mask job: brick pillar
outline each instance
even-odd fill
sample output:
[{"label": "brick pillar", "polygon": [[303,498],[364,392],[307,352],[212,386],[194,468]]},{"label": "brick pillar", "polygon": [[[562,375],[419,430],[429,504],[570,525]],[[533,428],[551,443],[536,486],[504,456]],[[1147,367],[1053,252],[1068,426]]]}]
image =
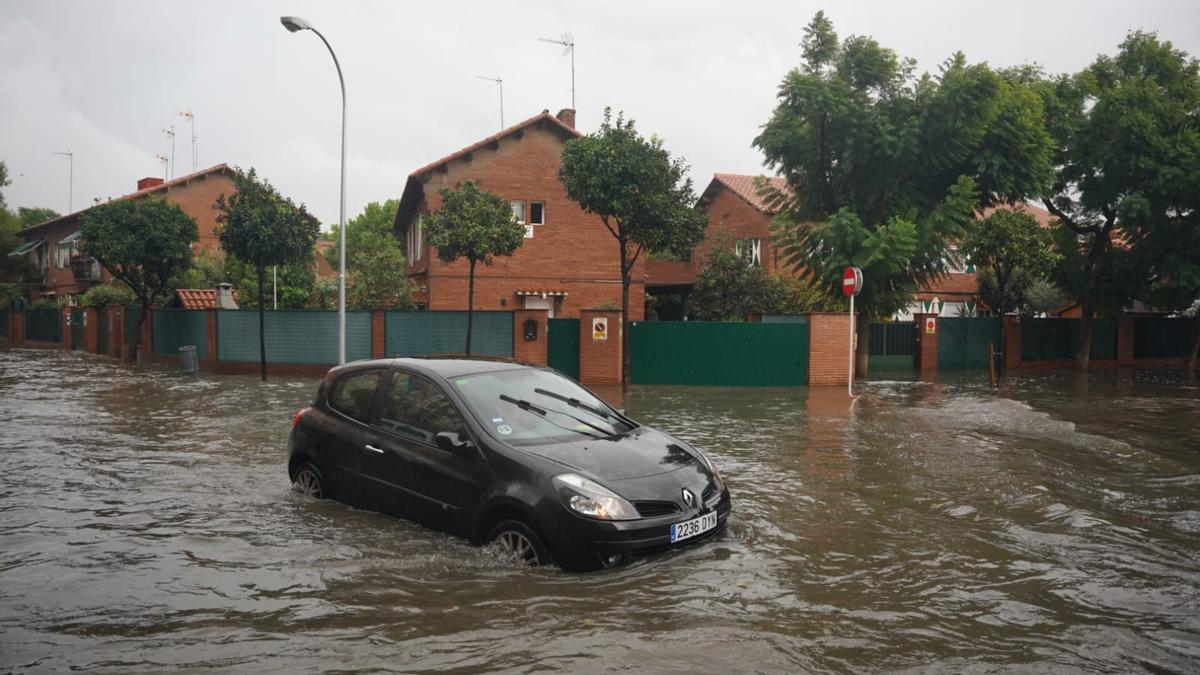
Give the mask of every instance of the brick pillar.
[{"label": "brick pillar", "polygon": [[[938,321],[938,314],[926,314],[922,313],[913,315],[917,333],[916,364],[918,373],[924,376],[937,372],[938,349],[938,335],[937,331]],[[929,320],[932,320],[932,326],[928,325]],[[928,331],[932,327],[932,332]]]},{"label": "brick pillar", "polygon": [[22,311],[9,311],[9,345],[13,347],[19,347],[23,345],[25,340],[25,313]]},{"label": "brick pillar", "polygon": [[371,353],[373,359],[381,359],[386,357],[386,324],[385,317],[386,315],[384,310],[375,309],[371,311]]},{"label": "brick pillar", "polygon": [[[523,309],[513,311],[514,334],[513,339],[513,356],[517,361],[543,366],[548,364],[548,342],[547,338],[548,320],[548,310]],[[526,328],[525,324],[530,321],[534,322],[535,337],[531,340],[526,338]]]},{"label": "brick pillar", "polygon": [[1003,346],[1003,354],[1005,369],[1018,369],[1022,367],[1022,324],[1018,317],[1004,317],[1005,344]]},{"label": "brick pillar", "polygon": [[207,311],[206,318],[206,332],[207,352],[204,364],[209,370],[214,370],[218,360],[219,348],[217,324],[218,320],[217,315],[217,310],[213,309]]},{"label": "brick pillar", "polygon": [[100,320],[96,309],[91,307],[83,309],[84,333],[84,350],[89,353],[98,353],[98,321]]},{"label": "brick pillar", "polygon": [[73,307],[69,305],[63,307],[59,317],[62,325],[61,330],[62,337],[61,346],[64,350],[70,351],[73,347],[73,342],[72,317]]},{"label": "brick pillar", "polygon": [[848,383],[852,345],[850,330],[850,315],[844,311],[839,313],[809,313],[808,377],[810,386],[824,386],[839,385],[843,387]]},{"label": "brick pillar", "polygon": [[1135,330],[1134,325],[1135,320],[1133,317],[1123,316],[1118,323],[1117,348],[1117,356],[1119,365],[1132,365],[1134,361],[1134,334]]},{"label": "brick pillar", "polygon": [[[580,313],[580,382],[585,385],[621,385],[622,341],[622,314],[620,310],[583,309]],[[607,319],[607,335],[605,340],[593,339],[593,319]]]},{"label": "brick pillar", "polygon": [[112,305],[107,308],[109,324],[109,341],[110,355],[121,360],[126,355],[124,329],[125,323],[125,307],[122,305]]},{"label": "brick pillar", "polygon": [[756,312],[746,313],[745,320],[748,323],[761,323],[763,317],[762,313]]}]

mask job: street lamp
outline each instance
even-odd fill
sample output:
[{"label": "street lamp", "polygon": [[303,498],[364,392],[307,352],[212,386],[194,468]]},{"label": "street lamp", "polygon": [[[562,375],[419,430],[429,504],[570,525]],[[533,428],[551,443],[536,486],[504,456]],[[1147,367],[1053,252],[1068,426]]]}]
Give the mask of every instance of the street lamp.
[{"label": "street lamp", "polygon": [[344,80],[340,66],[335,53],[326,38],[305,19],[294,16],[284,16],[280,18],[282,25],[291,33],[309,29],[320,38],[331,54],[338,74],[342,97],[342,118],[341,173],[339,219],[339,291],[338,295],[339,349],[339,365],[346,363],[346,315],[345,311],[346,299],[346,237],[345,214],[346,162],[346,100]]}]

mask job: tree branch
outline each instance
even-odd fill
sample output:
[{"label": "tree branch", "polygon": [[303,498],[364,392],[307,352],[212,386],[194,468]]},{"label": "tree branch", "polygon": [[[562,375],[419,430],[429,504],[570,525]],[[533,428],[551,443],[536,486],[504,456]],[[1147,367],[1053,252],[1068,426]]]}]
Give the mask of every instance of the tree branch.
[{"label": "tree branch", "polygon": [[601,220],[610,233],[614,238],[621,239],[620,235],[610,226],[609,221],[609,216],[605,215],[601,215]]},{"label": "tree branch", "polygon": [[1094,226],[1081,226],[1075,223],[1073,219],[1060,209],[1048,198],[1042,198],[1043,203],[1049,212],[1060,220],[1077,234],[1101,234],[1100,229]]}]

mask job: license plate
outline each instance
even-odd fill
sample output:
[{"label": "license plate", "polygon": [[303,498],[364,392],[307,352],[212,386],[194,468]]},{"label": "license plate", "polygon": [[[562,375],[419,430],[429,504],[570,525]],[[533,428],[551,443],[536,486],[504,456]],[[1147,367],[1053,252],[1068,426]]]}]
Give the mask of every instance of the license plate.
[{"label": "license plate", "polygon": [[699,535],[716,527],[718,521],[716,512],[714,511],[694,519],[678,523],[672,524],[670,530],[670,543],[675,543]]}]

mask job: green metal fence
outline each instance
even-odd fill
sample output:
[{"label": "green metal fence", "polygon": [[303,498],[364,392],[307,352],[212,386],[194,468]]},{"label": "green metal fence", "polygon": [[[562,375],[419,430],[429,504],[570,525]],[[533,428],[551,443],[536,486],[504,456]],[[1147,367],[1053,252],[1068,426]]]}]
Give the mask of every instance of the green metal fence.
[{"label": "green metal fence", "polygon": [[962,318],[940,317],[938,321],[938,369],[988,368],[988,343],[997,351],[1001,349],[1001,320],[997,318]]},{"label": "green metal fence", "polygon": [[772,314],[763,314],[761,317],[761,323],[808,323],[808,315]]},{"label": "green metal fence", "polygon": [[[387,356],[417,356],[435,354],[462,354],[465,350],[467,311],[388,311],[385,316],[385,352]],[[490,311],[475,311],[472,323],[472,354],[508,357],[513,356],[513,316],[512,312]]]},{"label": "green metal fence", "polygon": [[[1022,323],[1022,361],[1067,360],[1074,358],[1080,333],[1081,319],[1024,319]],[[1098,319],[1094,321],[1090,355],[1090,359],[1095,360],[1115,359],[1117,352],[1117,321]]]},{"label": "green metal fence", "polygon": [[896,322],[885,322],[871,323],[868,348],[869,360],[869,370],[874,371],[901,370],[912,370],[915,366],[916,336],[914,323],[910,321],[898,321]]},{"label": "green metal fence", "polygon": [[151,314],[152,326],[152,348],[154,354],[178,355],[180,346],[195,345],[197,358],[208,359],[207,332],[207,310],[161,309],[154,309]]},{"label": "green metal fence", "polygon": [[1180,358],[1188,356],[1192,331],[1195,329],[1196,319],[1155,317],[1139,317],[1134,320],[1134,358]]},{"label": "green metal fence", "polygon": [[124,314],[123,339],[126,345],[131,345],[138,341],[137,328],[141,313],[141,309],[139,305],[127,305]]},{"label": "green metal fence", "polygon": [[[338,317],[336,311],[316,310],[273,310],[265,312],[264,323],[267,361],[273,363],[332,365],[338,363]],[[218,357],[220,361],[239,362],[259,362],[259,316],[257,310],[221,310],[217,312]],[[369,311],[348,311],[346,330],[346,357],[348,361],[371,358],[371,316]]]},{"label": "green metal fence", "polygon": [[574,379],[579,378],[580,319],[548,319],[547,336],[548,365],[553,368]]},{"label": "green metal fence", "polygon": [[725,385],[740,386],[792,386],[808,384],[809,325],[804,323],[728,323],[651,321],[632,323],[630,332],[631,382],[635,384]]},{"label": "green metal fence", "polygon": [[62,310],[58,308],[33,308],[25,311],[25,339],[30,340],[50,342],[62,342],[63,338],[62,327]]}]

